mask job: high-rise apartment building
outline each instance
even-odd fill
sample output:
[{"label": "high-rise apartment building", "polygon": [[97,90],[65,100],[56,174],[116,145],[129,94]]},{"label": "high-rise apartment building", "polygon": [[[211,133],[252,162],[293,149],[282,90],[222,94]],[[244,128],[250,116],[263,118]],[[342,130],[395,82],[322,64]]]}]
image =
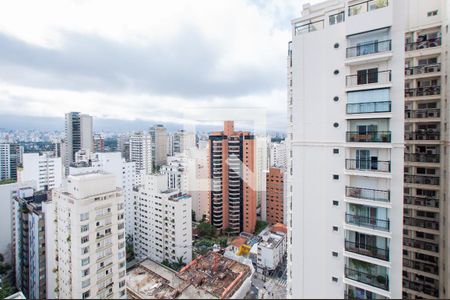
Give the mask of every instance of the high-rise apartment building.
[{"label": "high-rise apartment building", "polygon": [[47,190],[60,187],[62,182],[63,173],[61,157],[55,157],[52,152],[45,152],[43,153],[25,153],[23,156],[23,162],[21,167],[18,172],[18,181],[22,182],[29,181],[33,181],[35,184],[35,189],[38,191],[43,190]]},{"label": "high-rise apartment building", "polygon": [[99,152],[105,152],[105,144],[104,137],[100,134],[94,134],[93,137],[93,151],[98,153]]},{"label": "high-rise apartment building", "polygon": [[51,201],[43,202],[43,210],[45,214],[46,231],[47,287],[47,298],[84,299],[90,298],[113,299],[126,299],[125,284],[126,269],[124,207],[122,189],[117,187],[114,175],[100,172],[68,176],[66,187],[53,190]]},{"label": "high-rise apartment building", "polygon": [[278,168],[282,168],[284,170],[288,169],[287,168],[287,148],[286,141],[282,140],[284,141],[276,142],[271,142],[270,145],[270,166]]},{"label": "high-rise apartment building", "polygon": [[404,216],[403,257],[403,298],[413,299],[434,298],[450,298],[450,276],[449,207],[448,203],[450,180],[448,172],[450,157],[448,119],[450,115],[450,109],[447,101],[449,86],[447,79],[450,59],[448,55],[449,39],[448,29],[449,25],[450,7],[448,1],[440,0],[423,1],[411,0],[406,2],[407,22],[405,28],[405,120]]},{"label": "high-rise apartment building", "polygon": [[142,132],[138,132],[130,136],[129,147],[129,160],[136,163],[136,173],[140,175],[151,174],[153,169],[152,166],[152,148],[151,137],[149,134]]},{"label": "high-rise apartment building", "polygon": [[168,189],[167,174],[158,174],[156,175],[144,175],[142,185],[135,188],[135,201],[136,205],[135,228],[135,237],[134,242],[135,252],[138,258],[149,258],[158,262],[162,262],[166,260],[170,262],[176,262],[181,259],[184,263],[189,263],[192,259],[192,210],[191,197],[185,193],[181,193],[178,189]]},{"label": "high-rise apartment building", "polygon": [[302,17],[292,20],[292,41],[289,46],[288,65],[288,172],[289,176],[288,201],[288,293],[295,298],[364,298],[377,299],[402,297],[403,174],[404,130],[404,37],[406,17],[405,1],[372,0],[368,1],[338,0],[303,6]]},{"label": "high-rise apartment building", "polygon": [[167,129],[162,125],[158,124],[151,127],[149,131],[151,136],[152,164],[156,168],[162,165],[166,164],[167,160],[168,148],[168,136]]},{"label": "high-rise apartment building", "polygon": [[183,130],[180,130],[174,133],[173,134],[173,153],[182,153],[187,150],[190,149],[194,148],[196,145],[196,137],[194,133]]},{"label": "high-rise apartment building", "polygon": [[69,175],[69,170],[70,164],[75,161],[75,155],[79,150],[83,150],[91,152],[93,151],[93,117],[86,114],[82,114],[78,112],[70,112],[65,115],[65,153],[64,157],[65,175]]},{"label": "high-rise apartment building", "polygon": [[257,199],[256,197],[257,216],[262,220],[266,220],[266,206],[267,208],[266,199],[266,177],[268,172],[269,164],[269,148],[270,138],[267,136],[255,136],[255,167],[256,193]]},{"label": "high-rise apartment building", "polygon": [[0,143],[0,180],[10,179],[17,180],[17,170],[22,161],[23,150],[23,146],[17,145],[19,144]]},{"label": "high-rise apartment building", "polygon": [[284,195],[285,195],[285,173],[283,169],[271,167],[267,175],[267,183],[266,185],[267,189],[266,198],[267,196],[266,212],[267,216],[266,221],[271,224],[281,223],[284,224],[286,223],[285,216],[286,209],[285,204],[286,203]]},{"label": "high-rise apartment building", "polygon": [[211,191],[210,222],[219,230],[224,230],[229,228],[230,232],[239,233],[243,231],[253,233],[255,229],[256,221],[256,190],[255,167],[255,140],[253,135],[249,132],[235,131],[233,121],[225,121],[223,131],[209,133],[209,156],[211,187]]},{"label": "high-rise apartment building", "polygon": [[16,285],[19,290],[23,292],[27,299],[46,299],[46,251],[45,240],[46,236],[44,212],[42,210],[42,202],[47,200],[47,191],[35,192],[33,188],[22,188],[18,190],[17,195],[14,199],[13,213],[14,231],[15,267]]}]

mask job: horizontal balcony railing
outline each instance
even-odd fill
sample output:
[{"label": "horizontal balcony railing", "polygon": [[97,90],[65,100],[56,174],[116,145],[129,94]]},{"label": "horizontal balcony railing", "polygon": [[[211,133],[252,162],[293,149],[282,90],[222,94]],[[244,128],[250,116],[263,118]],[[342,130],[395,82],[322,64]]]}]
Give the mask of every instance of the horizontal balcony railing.
[{"label": "horizontal balcony railing", "polygon": [[357,215],[346,213],[346,221],[349,225],[350,224],[382,231],[389,231],[390,227],[390,221],[388,220],[369,217]]},{"label": "horizontal balcony railing", "polygon": [[435,243],[418,240],[406,238],[403,238],[403,245],[409,247],[415,248],[427,251],[439,253],[439,245]]},{"label": "horizontal balcony railing", "polygon": [[346,251],[347,251],[367,256],[387,261],[389,261],[389,249],[385,249],[376,247],[371,245],[367,245],[362,243],[357,243],[350,241],[346,240],[345,243],[345,247]]},{"label": "horizontal balcony railing", "polygon": [[386,71],[370,72],[366,72],[363,74],[346,75],[346,86],[348,87],[352,87],[363,86],[373,84],[386,84],[390,82],[391,82],[391,70],[384,70]]},{"label": "horizontal balcony railing", "polygon": [[428,220],[417,218],[409,217],[405,216],[404,219],[404,225],[409,226],[421,227],[422,228],[434,230],[439,230],[439,222],[434,220]]},{"label": "horizontal balcony railing", "polygon": [[384,275],[372,274],[357,270],[350,268],[346,266],[345,269],[345,277],[352,280],[356,281],[375,287],[385,290],[389,290],[389,279],[387,275]]},{"label": "horizontal balcony railing", "polygon": [[411,110],[405,110],[405,117],[406,119],[417,118],[439,118],[441,110],[438,108],[434,108],[436,109],[431,109]]},{"label": "horizontal balcony railing", "polygon": [[391,40],[386,40],[382,41],[370,42],[351,47],[346,48],[346,57],[349,58],[363,56],[377,53],[388,52],[386,51],[391,51]]},{"label": "horizontal balcony railing", "polygon": [[433,274],[437,274],[439,270],[439,267],[436,265],[428,263],[421,262],[416,260],[411,260],[403,258],[403,266],[409,268]]},{"label": "horizontal balcony railing", "polygon": [[421,75],[422,74],[436,73],[441,71],[441,64],[440,63],[436,64],[422,65],[410,67],[405,68],[405,76]]},{"label": "horizontal balcony railing", "polygon": [[422,49],[431,48],[441,46],[441,38],[435,38],[433,39],[432,39],[424,41],[419,41],[410,43],[406,43],[405,47],[405,51],[410,51]]},{"label": "horizontal balcony railing", "polygon": [[349,142],[387,142],[387,143],[391,142],[391,131],[375,131],[371,132],[363,133],[356,131],[348,131],[347,134],[346,141]]},{"label": "horizontal balcony railing", "polygon": [[440,140],[440,131],[433,131],[425,132],[421,131],[418,131],[414,132],[405,132],[405,140],[426,140],[433,141]]},{"label": "horizontal balcony railing", "polygon": [[346,159],[346,169],[349,170],[369,171],[386,172],[390,172],[391,170],[391,162],[389,161],[378,161],[366,160],[350,159]]},{"label": "horizontal balcony railing", "polygon": [[389,202],[390,200],[390,191],[386,190],[381,190],[371,189],[356,187],[346,186],[346,196],[348,197],[357,198],[376,201]]},{"label": "horizontal balcony railing", "polygon": [[414,97],[427,96],[440,95],[441,93],[441,88],[440,84],[435,86],[431,86],[414,88],[406,88],[405,91],[405,97]]},{"label": "horizontal balcony railing", "polygon": [[426,198],[411,196],[404,196],[404,204],[411,205],[422,206],[426,207],[439,208],[439,200],[434,198]]},{"label": "horizontal balcony railing", "polygon": [[391,112],[391,101],[384,101],[380,102],[374,102],[352,103],[347,103],[346,108],[347,114],[355,114],[370,113]]},{"label": "horizontal balcony railing", "polygon": [[415,153],[405,153],[404,158],[405,161],[408,162],[414,162],[433,163],[439,163],[440,161],[440,156],[439,154],[435,154]]},{"label": "horizontal balcony railing", "polygon": [[440,183],[440,177],[438,176],[433,176],[415,175],[411,175],[405,174],[404,177],[404,182],[407,183],[415,184],[432,185],[439,185]]},{"label": "horizontal balcony railing", "polygon": [[310,32],[321,30],[324,28],[324,20],[320,20],[316,21],[307,23],[300,23],[295,25],[295,35],[299,35]]},{"label": "horizontal balcony railing", "polygon": [[366,1],[351,5],[348,8],[348,16],[352,16],[372,11],[381,8],[388,6],[389,3],[388,0],[368,0],[370,1]]},{"label": "horizontal balcony railing", "polygon": [[428,295],[437,298],[439,295],[439,288],[434,287],[429,285],[429,283],[423,282],[424,283],[411,281],[404,279],[403,280],[403,288],[405,288],[411,290]]}]

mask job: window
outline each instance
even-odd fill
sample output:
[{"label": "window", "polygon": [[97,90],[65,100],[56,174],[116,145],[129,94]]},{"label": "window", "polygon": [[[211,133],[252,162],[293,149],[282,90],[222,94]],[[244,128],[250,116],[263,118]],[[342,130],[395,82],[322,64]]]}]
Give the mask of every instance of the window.
[{"label": "window", "polygon": [[89,265],[90,259],[88,256],[87,258],[83,259],[82,258],[81,265],[83,266],[87,265],[88,263]]},{"label": "window", "polygon": [[333,257],[338,257],[338,252],[333,251],[332,254]]},{"label": "window", "polygon": [[339,154],[339,149],[335,148],[333,150],[333,154]]},{"label": "window", "polygon": [[338,231],[338,227],[337,226],[333,226],[333,231]]},{"label": "window", "polygon": [[90,273],[90,269],[84,269],[86,270],[82,270],[82,277],[88,276]]},{"label": "window", "polygon": [[80,221],[84,221],[89,219],[89,212],[85,212],[87,213],[80,214]]},{"label": "window", "polygon": [[357,84],[360,85],[364,84],[377,83],[378,81],[378,68],[372,68],[370,69],[358,70],[357,73]]},{"label": "window", "polygon": [[87,291],[83,293],[82,296],[83,299],[86,299],[90,297],[90,291]]},{"label": "window", "polygon": [[339,175],[335,174],[334,173],[333,178],[334,180],[338,180],[339,179]]},{"label": "window", "polygon": [[338,206],[339,205],[339,201],[337,200],[333,200],[333,204],[334,206]]},{"label": "window", "polygon": [[88,242],[89,240],[89,236],[86,236],[81,238],[81,242],[82,244]]},{"label": "window", "polygon": [[89,286],[90,284],[90,279],[86,279],[88,280],[84,280],[82,283],[82,288],[85,288]]},{"label": "window", "polygon": [[438,10],[434,10],[427,13],[427,15],[428,17],[435,16],[438,14]]},{"label": "window", "polygon": [[332,281],[334,282],[338,282],[338,278],[336,277],[332,277]]},{"label": "window", "polygon": [[89,230],[89,225],[88,224],[86,225],[82,225],[81,228],[81,232],[85,232]]},{"label": "window", "polygon": [[329,24],[332,25],[340,23],[344,21],[345,17],[345,14],[342,10],[342,12],[332,15],[329,16]]}]

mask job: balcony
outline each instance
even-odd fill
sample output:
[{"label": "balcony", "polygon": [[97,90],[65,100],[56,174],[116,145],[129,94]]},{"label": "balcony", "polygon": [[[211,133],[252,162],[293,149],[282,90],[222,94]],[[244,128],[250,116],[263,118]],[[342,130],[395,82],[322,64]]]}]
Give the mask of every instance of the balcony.
[{"label": "balcony", "polygon": [[432,86],[413,88],[406,88],[405,91],[405,97],[414,97],[427,96],[440,95],[441,93],[441,86],[439,85],[434,85],[436,86]]},{"label": "balcony", "polygon": [[403,245],[405,246],[423,250],[432,252],[439,253],[439,245],[431,242],[428,242],[417,240],[407,238],[403,238]]},{"label": "balcony", "polygon": [[305,23],[301,23],[295,24],[295,35],[299,35],[307,33],[316,31],[321,30],[324,28],[324,20],[319,20],[317,21]]},{"label": "balcony", "polygon": [[415,153],[414,153],[405,153],[404,158],[405,161],[408,162],[413,162],[432,163],[439,163],[440,161],[440,155],[438,154]]},{"label": "balcony", "polygon": [[391,40],[386,40],[382,41],[368,42],[355,46],[346,48],[346,57],[349,58],[363,56],[390,51],[391,51]]},{"label": "balcony", "polygon": [[356,131],[348,131],[346,135],[346,141],[349,142],[380,142],[387,143],[391,142],[391,131],[376,131],[368,132],[364,133]]},{"label": "balcony", "polygon": [[432,141],[439,141],[440,139],[440,131],[418,131],[414,132],[405,132],[405,140],[413,140]]},{"label": "balcony", "polygon": [[404,196],[404,204],[409,205],[421,206],[426,207],[439,208],[439,200],[434,198],[425,198],[410,196]]},{"label": "balcony", "polygon": [[368,0],[370,1],[365,1],[357,4],[351,5],[348,8],[348,16],[354,16],[363,13],[369,12],[380,8],[387,7],[388,5],[388,0]]},{"label": "balcony", "polygon": [[435,287],[431,286],[429,286],[429,283],[423,282],[424,283],[410,281],[405,279],[403,279],[403,288],[405,288],[411,290],[428,295],[437,298],[439,297],[439,289]]},{"label": "balcony", "polygon": [[439,221],[421,219],[417,218],[407,217],[405,215],[404,220],[404,225],[409,226],[421,227],[422,228],[434,230],[439,230]]},{"label": "balcony", "polygon": [[355,114],[370,113],[391,112],[391,101],[383,101],[381,102],[376,102],[354,103],[348,103],[346,107],[347,113],[348,114]]},{"label": "balcony", "polygon": [[410,43],[406,43],[405,47],[405,51],[410,51],[422,49],[438,47],[439,46],[441,46],[441,38],[436,38],[428,40]]},{"label": "balcony", "polygon": [[441,71],[441,65],[439,62],[438,64],[420,65],[419,66],[407,67],[405,69],[405,76],[409,76],[420,75],[425,74],[436,73]]},{"label": "balcony", "polygon": [[375,84],[387,84],[391,82],[391,70],[371,72],[371,70],[366,71],[368,72],[361,72],[360,74],[350,75],[346,76],[346,86],[349,87],[357,87]]},{"label": "balcony", "polygon": [[389,231],[390,226],[390,222],[389,220],[379,219],[371,217],[357,215],[346,213],[346,223],[376,230],[387,231]]},{"label": "balcony", "polygon": [[385,202],[389,202],[390,200],[390,192],[386,190],[379,190],[363,188],[356,187],[346,186],[346,197],[358,198],[361,199],[379,201]]},{"label": "balcony", "polygon": [[357,243],[350,241],[346,240],[345,243],[345,250],[351,252],[371,257],[376,258],[382,260],[389,261],[389,251],[388,249],[378,248],[374,246],[361,243]]},{"label": "balcony", "polygon": [[389,290],[389,279],[387,275],[382,275],[372,274],[357,270],[350,268],[346,266],[345,269],[345,277],[352,280],[378,288],[385,290]]},{"label": "balcony", "polygon": [[407,183],[413,184],[432,185],[439,185],[440,183],[440,177],[438,176],[431,176],[415,175],[411,175],[405,174],[404,177],[404,182]]},{"label": "balcony", "polygon": [[419,261],[411,260],[403,258],[403,266],[409,268],[424,272],[430,273],[433,274],[437,274],[439,270],[439,267],[436,265],[428,263],[421,262]]},{"label": "balcony", "polygon": [[405,110],[405,118],[407,119],[411,119],[415,118],[419,119],[430,118],[440,118],[440,110],[439,108],[435,108],[434,109],[430,109],[410,110]]},{"label": "balcony", "polygon": [[348,170],[369,171],[386,172],[390,172],[391,170],[391,162],[389,161],[367,160],[357,159],[346,159],[346,169]]}]

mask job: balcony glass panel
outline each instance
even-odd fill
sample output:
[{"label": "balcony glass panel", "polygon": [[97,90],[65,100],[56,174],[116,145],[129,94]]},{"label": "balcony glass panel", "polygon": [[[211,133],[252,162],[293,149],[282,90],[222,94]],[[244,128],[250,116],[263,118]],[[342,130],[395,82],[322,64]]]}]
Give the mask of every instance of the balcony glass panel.
[{"label": "balcony glass panel", "polygon": [[364,199],[378,201],[389,202],[390,200],[390,192],[386,190],[381,190],[371,189],[356,187],[347,186],[346,189],[346,196],[348,197]]},{"label": "balcony glass panel", "polygon": [[372,90],[347,92],[347,113],[351,114],[360,113],[385,112],[391,111],[391,104],[389,92],[389,89],[376,89]]},{"label": "balcony glass panel", "polygon": [[310,32],[321,30],[324,28],[324,20],[320,20],[311,22],[303,23],[299,23],[295,24],[295,35],[299,35],[304,34]]},{"label": "balcony glass panel", "polygon": [[363,205],[349,204],[346,215],[346,223],[354,225],[364,227],[372,229],[385,231],[389,231],[390,227],[390,223],[387,217],[387,208],[381,208],[371,207]]},{"label": "balcony glass panel", "polygon": [[345,246],[346,251],[347,251],[379,259],[389,261],[389,256],[388,239],[381,237],[361,233],[352,231],[347,231],[346,235]]},{"label": "balcony glass panel", "polygon": [[422,65],[409,67],[405,68],[405,76],[409,76],[425,74],[440,72],[441,70],[441,64],[439,63],[435,63],[437,64]]},{"label": "balcony glass panel", "polygon": [[374,265],[370,263],[354,259],[348,259],[345,269],[345,277],[359,282],[385,290],[389,290],[389,279],[387,271],[385,267]]},{"label": "balcony glass panel", "polygon": [[345,299],[387,299],[387,298],[372,292],[359,288],[353,286],[347,285],[347,288],[345,292]]},{"label": "balcony glass panel", "polygon": [[[346,87],[353,87],[374,84],[386,84],[391,82],[391,70],[379,71],[378,72],[378,68],[372,68],[374,69],[358,70],[357,74],[351,75],[346,76]],[[371,91],[376,91],[375,89]]]},{"label": "balcony glass panel", "polygon": [[383,52],[390,51],[391,49],[390,30],[388,27],[383,29],[377,30],[359,34],[352,35],[347,37],[347,58],[360,56]]},{"label": "balcony glass panel", "polygon": [[380,161],[375,157],[371,157],[373,158],[366,159],[360,158],[362,159],[346,159],[346,169],[349,170],[370,171],[386,172],[390,172],[391,161]]}]

